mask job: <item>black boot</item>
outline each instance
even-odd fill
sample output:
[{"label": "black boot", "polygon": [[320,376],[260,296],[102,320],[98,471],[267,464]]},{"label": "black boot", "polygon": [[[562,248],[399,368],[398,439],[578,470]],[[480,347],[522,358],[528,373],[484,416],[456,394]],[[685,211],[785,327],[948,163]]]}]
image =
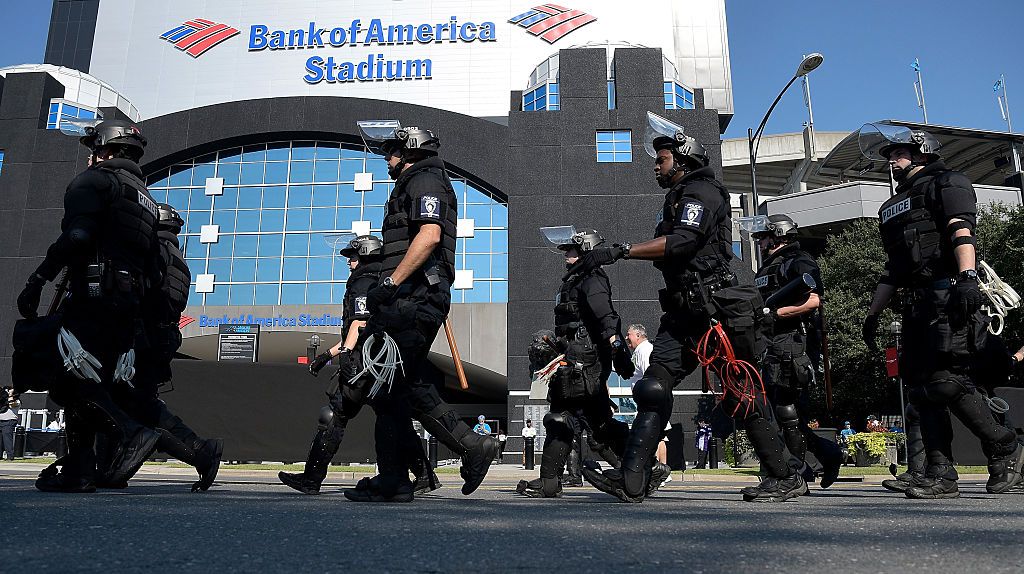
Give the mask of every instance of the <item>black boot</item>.
[{"label": "black boot", "polygon": [[497,439],[489,436],[476,435],[466,424],[459,420],[457,413],[447,404],[442,402],[430,412],[419,416],[418,419],[427,431],[448,447],[461,456],[462,460],[460,475],[465,482],[461,490],[464,495],[471,494],[477,489],[484,479],[497,454],[499,447]]},{"label": "black boot", "polygon": [[207,491],[213,483],[218,473],[223,451],[223,439],[209,439],[202,442],[202,446],[196,450],[197,455],[195,467],[200,477],[192,486],[192,492],[202,491],[203,492]]},{"label": "black boot", "polygon": [[442,487],[443,485],[439,480],[437,476],[432,469],[427,468],[425,473],[416,475],[413,484],[414,495],[418,496],[429,493]]},{"label": "black boot", "polygon": [[357,502],[412,502],[414,498],[412,483],[406,477],[403,482],[402,477],[386,477],[378,475],[372,478],[362,478],[355,487],[344,491],[344,496],[349,500]]},{"label": "black boot", "polygon": [[892,479],[883,480],[881,484],[885,489],[895,492],[905,493],[910,488],[916,486],[920,486],[924,484],[924,474],[921,472],[913,472],[909,471],[899,475]]},{"label": "black boot", "polygon": [[329,407],[325,407],[321,412],[317,431],[310,445],[303,473],[293,473],[279,472],[279,480],[284,484],[304,494],[311,495],[316,495],[320,493],[321,486],[327,475],[329,464],[340,447],[345,431],[347,420],[335,414]]},{"label": "black boot", "polygon": [[39,490],[43,492],[80,493],[92,493],[96,491],[96,485],[92,480],[82,477],[71,476],[62,472],[52,474],[40,475],[35,482],[35,487]]},{"label": "black boot", "polygon": [[141,467],[154,450],[160,437],[160,433],[141,426],[136,433],[122,445],[119,451],[115,454],[109,478],[111,483],[116,484],[122,482],[126,483]]},{"label": "black boot", "polygon": [[565,478],[562,482],[562,486],[567,487],[583,487],[583,481],[581,468],[580,445],[579,441],[575,440],[567,461]]},{"label": "black boot", "polygon": [[985,488],[989,493],[1002,494],[1024,481],[1024,475],[1022,475],[1022,467],[1024,467],[1024,448],[1015,442],[1016,449],[1010,455],[1000,456],[993,456],[990,460],[988,467],[990,475]]},{"label": "black boot", "polygon": [[788,477],[781,479],[769,476],[764,478],[756,487],[748,487],[741,490],[745,502],[782,502],[802,495],[808,492],[807,486],[801,475],[796,473]]},{"label": "black boot", "polygon": [[637,503],[642,502],[646,494],[652,461],[664,426],[658,414],[650,411],[642,411],[637,414],[624,451],[621,468],[602,472],[584,467],[583,476],[592,485],[603,492],[615,496],[624,502]]},{"label": "black boot", "polygon": [[920,499],[938,499],[955,498],[959,497],[958,485],[956,480],[939,477],[925,477],[920,480],[916,486],[911,486],[905,491],[905,495],[909,498]]},{"label": "black boot", "polygon": [[645,494],[647,496],[651,496],[657,492],[665,481],[671,476],[671,467],[666,464],[659,462],[655,462],[649,473],[648,481]]},{"label": "black boot", "polygon": [[517,484],[516,492],[524,496],[532,498],[559,498],[562,494],[562,486],[557,478],[539,478],[529,481],[522,480]]}]

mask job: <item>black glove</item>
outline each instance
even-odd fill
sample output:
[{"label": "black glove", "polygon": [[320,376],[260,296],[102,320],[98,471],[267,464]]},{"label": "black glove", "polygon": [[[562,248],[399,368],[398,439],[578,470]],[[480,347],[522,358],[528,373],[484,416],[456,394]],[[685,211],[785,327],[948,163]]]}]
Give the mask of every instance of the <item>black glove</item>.
[{"label": "black glove", "polygon": [[875,340],[876,338],[879,325],[880,317],[878,314],[868,314],[864,321],[862,329],[862,337],[869,350],[873,352],[878,352],[879,350]]},{"label": "black glove", "polygon": [[563,277],[563,282],[571,276],[578,273],[586,273],[594,270],[602,266],[611,264],[625,257],[628,251],[626,246],[620,245],[614,245],[613,247],[607,248],[596,248],[584,254],[571,266]]},{"label": "black glove", "polygon": [[309,365],[309,372],[314,376],[318,376],[319,371],[323,369],[326,365],[330,363],[333,358],[329,350],[317,355]]},{"label": "black glove", "polygon": [[341,384],[346,384],[358,374],[360,370],[357,358],[353,351],[343,349],[339,357],[340,364],[339,371],[339,379]]},{"label": "black glove", "polygon": [[564,354],[568,352],[569,346],[568,342],[565,338],[561,337],[555,337],[545,336],[544,339],[548,344],[560,354]]},{"label": "black glove", "polygon": [[617,347],[613,347],[614,351],[612,359],[616,373],[625,379],[631,378],[635,373],[635,366],[632,360],[630,352],[620,339]]},{"label": "black glove", "polygon": [[958,277],[955,286],[959,308],[963,318],[967,319],[973,316],[981,307],[984,301],[984,297],[980,290],[978,280],[975,278]]},{"label": "black glove", "polygon": [[27,319],[37,317],[37,311],[43,286],[46,284],[46,280],[35,272],[29,278],[24,288],[17,298],[17,305],[21,316]]},{"label": "black glove", "polygon": [[372,316],[378,312],[380,307],[390,302],[398,291],[398,287],[394,285],[380,285],[369,290],[366,297],[367,308]]}]

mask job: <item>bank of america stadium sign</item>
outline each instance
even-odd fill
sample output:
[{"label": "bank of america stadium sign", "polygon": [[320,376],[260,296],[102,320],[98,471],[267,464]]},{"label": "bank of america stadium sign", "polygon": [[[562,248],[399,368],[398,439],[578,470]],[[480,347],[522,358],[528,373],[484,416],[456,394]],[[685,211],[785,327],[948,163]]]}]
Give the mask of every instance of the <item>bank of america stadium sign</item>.
[{"label": "bank of america stadium sign", "polygon": [[553,4],[546,4],[535,7],[528,11],[511,18],[508,22],[525,29],[529,33],[551,44],[556,42],[572,32],[585,25],[596,21],[596,17],[579,10],[572,9]]},{"label": "bank of america stadium sign", "polygon": [[195,18],[162,34],[160,38],[171,43],[178,49],[183,51],[194,58],[197,58],[214,47],[240,33],[240,31],[228,25],[199,18]]}]

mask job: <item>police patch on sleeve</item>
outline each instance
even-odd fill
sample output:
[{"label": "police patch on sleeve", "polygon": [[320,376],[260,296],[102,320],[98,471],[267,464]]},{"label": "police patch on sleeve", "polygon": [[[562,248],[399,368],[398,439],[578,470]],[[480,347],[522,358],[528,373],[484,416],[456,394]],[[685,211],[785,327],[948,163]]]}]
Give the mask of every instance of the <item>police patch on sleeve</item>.
[{"label": "police patch on sleeve", "polygon": [[420,198],[419,207],[419,217],[423,218],[440,219],[440,203],[438,197],[426,195]]},{"label": "police patch on sleeve", "polygon": [[699,227],[702,222],[705,208],[701,203],[690,201],[685,203],[679,215],[679,223],[683,225],[694,227]]},{"label": "police patch on sleeve", "polygon": [[363,315],[368,313],[367,303],[367,299],[366,295],[361,297],[356,297],[354,302],[355,312],[358,315]]}]

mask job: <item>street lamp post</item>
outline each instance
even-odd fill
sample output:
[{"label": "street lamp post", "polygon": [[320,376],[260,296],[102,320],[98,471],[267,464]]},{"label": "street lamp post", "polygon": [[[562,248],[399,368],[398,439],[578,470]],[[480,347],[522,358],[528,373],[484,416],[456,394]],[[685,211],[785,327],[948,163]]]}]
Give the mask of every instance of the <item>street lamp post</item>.
[{"label": "street lamp post", "polygon": [[759,205],[756,177],[756,158],[760,140],[769,117],[785,93],[796,80],[805,76],[823,63],[823,55],[819,53],[813,53],[804,57],[793,76],[774,100],[756,130],[748,129],[748,145],[751,179],[751,187],[753,206],[751,215],[756,215]]}]

